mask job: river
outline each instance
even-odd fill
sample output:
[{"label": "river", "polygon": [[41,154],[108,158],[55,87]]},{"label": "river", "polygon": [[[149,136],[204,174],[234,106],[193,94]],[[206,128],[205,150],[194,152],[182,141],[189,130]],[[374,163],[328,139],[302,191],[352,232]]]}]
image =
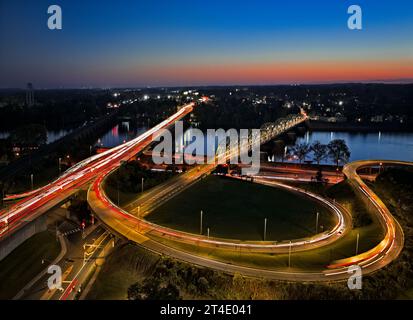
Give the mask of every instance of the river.
[{"label": "river", "polygon": [[[309,131],[302,137],[298,137],[295,143],[312,143],[316,141],[319,141],[324,144],[328,144],[331,140],[337,139],[341,139],[345,140],[351,152],[350,161],[369,159],[398,160],[409,161],[413,161],[413,133],[396,133],[388,132],[368,133],[346,132]],[[311,160],[311,154],[309,158]]]},{"label": "river", "polygon": [[[390,132],[376,133],[340,132],[313,131],[309,131],[303,136],[297,137],[295,144],[302,143],[312,143],[318,140],[323,144],[327,144],[332,140],[337,139],[341,139],[345,140],[351,152],[350,161],[369,159],[398,160],[413,161],[413,133],[394,133]],[[123,122],[116,125],[98,139],[96,145],[110,148],[132,139],[146,131],[148,128],[141,126],[131,126],[129,122]],[[206,151],[207,147],[210,143],[206,139],[199,144],[200,150],[204,149]],[[189,132],[187,132],[184,139],[186,146],[191,140]],[[307,158],[308,161],[312,158],[311,154]],[[328,159],[322,163],[329,163]]]}]

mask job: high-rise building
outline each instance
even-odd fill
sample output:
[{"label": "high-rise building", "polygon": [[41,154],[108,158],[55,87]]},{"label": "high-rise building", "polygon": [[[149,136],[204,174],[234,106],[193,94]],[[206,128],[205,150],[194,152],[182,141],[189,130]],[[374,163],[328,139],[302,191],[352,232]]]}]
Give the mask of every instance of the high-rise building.
[{"label": "high-rise building", "polygon": [[28,83],[27,85],[26,92],[26,105],[29,106],[29,107],[34,105],[34,91],[32,83]]}]

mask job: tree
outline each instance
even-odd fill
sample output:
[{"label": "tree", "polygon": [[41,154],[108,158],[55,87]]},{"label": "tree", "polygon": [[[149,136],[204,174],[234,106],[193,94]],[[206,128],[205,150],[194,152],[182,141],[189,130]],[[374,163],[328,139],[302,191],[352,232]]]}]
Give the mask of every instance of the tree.
[{"label": "tree", "polygon": [[136,283],[130,286],[127,291],[129,301],[130,300],[181,300],[180,292],[177,286],[171,283],[165,284],[161,283],[159,280],[155,280],[151,278],[147,278],[141,283]]},{"label": "tree", "polygon": [[320,167],[316,174],[315,178],[317,182],[323,182],[323,174],[321,168],[322,167]]},{"label": "tree", "polygon": [[146,296],[143,293],[142,287],[139,283],[135,283],[130,286],[127,291],[128,299],[131,300],[144,300]]},{"label": "tree", "polygon": [[174,285],[170,283],[164,287],[161,287],[157,293],[157,294],[152,297],[154,300],[180,300],[181,298],[179,289]]},{"label": "tree", "polygon": [[328,149],[327,145],[321,144],[320,141],[316,141],[312,144],[311,149],[312,153],[313,151],[313,160],[317,162],[318,166],[319,165],[321,161],[325,159],[328,155]]},{"label": "tree", "polygon": [[328,154],[329,156],[336,164],[338,166],[340,161],[341,162],[345,163],[349,160],[351,153],[345,141],[341,139],[335,139],[337,140],[333,140],[327,145],[328,150]]},{"label": "tree", "polygon": [[206,293],[207,292],[209,287],[209,283],[207,279],[205,277],[201,276],[198,280],[198,288],[199,292],[204,293]]},{"label": "tree", "polygon": [[47,140],[47,132],[46,128],[42,125],[35,124],[32,124],[20,127],[11,132],[9,139],[12,144],[23,148],[32,147],[37,147],[46,144]]},{"label": "tree", "polygon": [[310,146],[308,143],[301,143],[293,147],[292,151],[295,156],[299,159],[300,164],[304,161],[306,157],[309,153],[311,151]]},{"label": "tree", "polygon": [[71,199],[69,207],[67,208],[71,215],[77,217],[79,221],[85,220],[89,220],[90,218],[90,210],[88,204],[86,200],[79,199],[73,198],[75,199]]}]

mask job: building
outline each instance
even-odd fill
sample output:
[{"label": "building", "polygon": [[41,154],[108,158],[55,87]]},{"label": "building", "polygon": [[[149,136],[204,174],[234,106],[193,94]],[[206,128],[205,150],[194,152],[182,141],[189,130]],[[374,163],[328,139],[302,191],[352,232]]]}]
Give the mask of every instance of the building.
[{"label": "building", "polygon": [[32,83],[28,83],[27,85],[26,92],[26,105],[30,107],[34,105],[34,91]]}]

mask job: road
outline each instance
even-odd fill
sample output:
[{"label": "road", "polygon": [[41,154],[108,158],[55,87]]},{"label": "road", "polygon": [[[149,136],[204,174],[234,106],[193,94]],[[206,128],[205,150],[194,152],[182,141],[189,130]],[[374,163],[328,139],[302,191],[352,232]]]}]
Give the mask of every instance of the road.
[{"label": "road", "polygon": [[[104,249],[108,244],[111,248],[111,241],[112,239],[107,231],[100,227],[90,227],[90,230],[85,230],[87,236],[83,237],[82,231],[76,231],[76,226],[65,222],[59,229],[62,233],[66,232],[67,251],[65,255],[58,264],[62,270],[62,290],[55,289],[50,290],[47,285],[47,280],[51,275],[47,273],[29,288],[20,299],[33,300],[70,300],[78,298],[79,293],[79,289],[84,289],[87,282],[91,277],[99,260],[104,258],[105,251]],[[72,229],[76,232],[71,233]],[[88,247],[84,248],[85,243]]]},{"label": "road", "polygon": [[[257,269],[233,265],[201,257],[165,246],[147,237],[144,233],[158,231],[159,226],[151,224],[117,207],[107,199],[101,189],[101,184],[106,176],[120,165],[122,161],[126,161],[149,145],[160,130],[168,127],[192,111],[195,104],[191,103],[183,107],[175,114],[135,139],[103,153],[89,158],[79,163],[68,170],[55,181],[31,194],[26,198],[0,213],[0,240],[16,230],[22,225],[30,221],[59,203],[82,187],[94,181],[92,186],[89,190],[88,197],[89,202],[99,217],[110,230],[146,247],[151,250],[173,256],[191,263],[210,267],[229,272],[239,272],[248,275],[278,279],[308,281],[338,280],[347,279],[347,266],[358,263],[363,269],[364,273],[369,273],[381,268],[395,259],[402,249],[404,240],[403,231],[381,200],[371,191],[356,172],[359,168],[383,164],[388,165],[411,165],[413,164],[397,161],[361,161],[345,165],[343,172],[359,195],[373,204],[378,218],[385,231],[385,236],[378,246],[364,253],[335,262],[326,269],[311,273],[290,271],[281,271]],[[139,202],[134,204],[138,211],[142,210],[143,215],[161,202],[159,198],[168,197],[179,191],[177,184],[183,186],[199,178],[212,168],[204,167],[205,173],[201,171],[194,171],[185,176],[186,181],[172,182],[162,193],[148,194],[140,206]],[[82,276],[84,268],[90,268],[85,264],[66,289],[60,298],[65,299],[74,297],[73,289]],[[273,125],[271,129],[275,132],[281,132],[289,123],[293,125],[294,119],[281,125]],[[202,241],[217,244],[217,240],[207,238]],[[244,244],[250,246],[260,246],[263,244]],[[271,139],[271,133],[267,132],[267,138]],[[283,244],[287,248],[291,248],[291,244]],[[337,233],[345,231],[342,229],[336,229]],[[199,237],[191,240],[200,242]],[[161,230],[161,234],[165,234],[165,230]]]},{"label": "road", "polygon": [[[111,172],[104,174],[98,178],[89,190],[88,201],[91,207],[97,214],[101,220],[105,217],[104,223],[114,230],[116,229],[108,223],[115,223],[109,218],[120,216],[126,217],[123,223],[137,225],[141,233],[162,236],[181,242],[211,247],[217,247],[235,250],[242,249],[252,252],[282,252],[306,250],[331,242],[344,235],[350,224],[351,219],[345,220],[342,209],[330,201],[296,188],[280,185],[280,187],[288,188],[312,198],[325,206],[337,216],[337,224],[330,231],[307,238],[281,242],[244,241],[220,239],[187,233],[153,224],[143,219],[148,213],[195,182],[211,172],[216,167],[217,162],[205,165],[200,165],[164,183],[153,188],[142,195],[138,199],[127,206],[125,211],[109,200],[104,191],[102,185]],[[241,143],[246,149],[237,146],[230,148],[222,147],[222,151],[218,148],[216,160],[222,157],[223,163],[236,155],[237,157],[240,151],[247,150],[255,141],[259,143],[271,138],[268,132],[261,133]],[[277,135],[303,121],[306,117],[295,117],[284,122],[280,120],[281,126],[271,126],[271,132]]]},{"label": "road", "polygon": [[195,103],[191,103],[181,107],[179,111],[146,132],[134,139],[100,154],[95,155],[80,162],[63,173],[58,179],[43,187],[37,190],[24,199],[4,210],[0,212],[0,241],[24,225],[63,201],[78,190],[93,181],[99,173],[107,172],[120,165],[121,162],[127,160],[147,147],[160,132],[184,117],[193,110]]},{"label": "road", "polygon": [[353,264],[357,264],[363,266],[364,270],[374,271],[386,265],[398,257],[403,247],[404,239],[403,231],[400,225],[390,212],[383,202],[367,185],[356,172],[362,168],[371,167],[376,167],[385,165],[390,166],[412,166],[412,162],[396,161],[370,160],[353,162],[345,166],[343,171],[354,190],[372,204],[379,222],[385,231],[385,235],[382,241],[375,247],[368,251],[349,258],[338,260],[328,267],[333,268],[345,267]]},{"label": "road", "polygon": [[[314,181],[318,171],[318,165],[308,165],[304,168],[300,168],[299,165],[292,165],[288,163],[284,164],[276,163],[278,164],[266,163],[260,165],[260,172],[256,175],[259,177],[283,181],[298,182],[310,182]],[[329,184],[336,184],[341,182],[345,179],[345,175],[341,171],[341,169],[322,169],[322,178]],[[377,175],[378,174],[359,174],[365,180],[374,181]],[[245,165],[241,165],[242,168]]]},{"label": "road", "polygon": [[[188,233],[157,225],[142,218],[159,205],[185,188],[193,182],[193,177],[197,178],[209,171],[211,165],[205,165],[183,174],[177,178],[160,185],[135,202],[140,202],[140,207],[145,209],[136,209],[136,203],[132,203],[124,209],[119,208],[112,202],[107,197],[103,190],[101,180],[97,179],[89,191],[88,196],[88,201],[92,209],[103,222],[112,229],[117,229],[112,225],[118,222],[116,219],[122,218],[122,223],[126,223],[129,227],[138,226],[139,232],[147,237],[151,235],[167,238],[184,243],[195,244],[199,246],[219,248],[225,248],[235,250],[242,250],[250,252],[260,252],[283,253],[287,252],[291,250],[295,252],[313,249],[317,247],[331,243],[345,235],[351,228],[351,215],[336,203],[301,189],[273,182],[262,180],[260,183],[287,189],[292,192],[296,192],[317,202],[324,206],[331,212],[336,215],[336,225],[331,229],[307,238],[288,241],[277,242],[273,241],[241,241],[237,240],[216,238]],[[130,213],[125,209],[130,208]]]},{"label": "road", "polygon": [[[190,263],[232,273],[239,272],[245,275],[263,278],[298,281],[321,281],[344,280],[349,278],[348,265],[358,264],[362,269],[364,275],[378,270],[397,258],[402,249],[404,240],[402,229],[381,200],[371,191],[356,172],[360,168],[381,164],[390,165],[413,165],[413,163],[409,163],[397,161],[360,161],[346,165],[343,171],[353,187],[374,206],[378,218],[386,232],[386,236],[378,246],[364,253],[338,261],[316,272],[299,272],[287,269],[282,271],[248,267],[231,264],[203,257],[169,247],[154,240],[147,236],[148,232],[153,232],[142,220],[119,208],[105,198],[100,189],[103,177],[95,181],[88,194],[89,202],[103,223],[114,232],[153,251],[171,256]],[[155,229],[159,226],[151,226]]]},{"label": "road", "polygon": [[[283,181],[294,181],[309,182],[314,181],[318,170],[316,166],[311,169],[307,168],[291,167],[293,166],[272,165],[269,163],[267,164],[261,164],[259,176],[266,177],[271,177],[278,180]],[[322,173],[322,178],[327,179],[327,183],[334,184],[341,182],[344,178],[343,174],[339,171],[323,170]]]}]

